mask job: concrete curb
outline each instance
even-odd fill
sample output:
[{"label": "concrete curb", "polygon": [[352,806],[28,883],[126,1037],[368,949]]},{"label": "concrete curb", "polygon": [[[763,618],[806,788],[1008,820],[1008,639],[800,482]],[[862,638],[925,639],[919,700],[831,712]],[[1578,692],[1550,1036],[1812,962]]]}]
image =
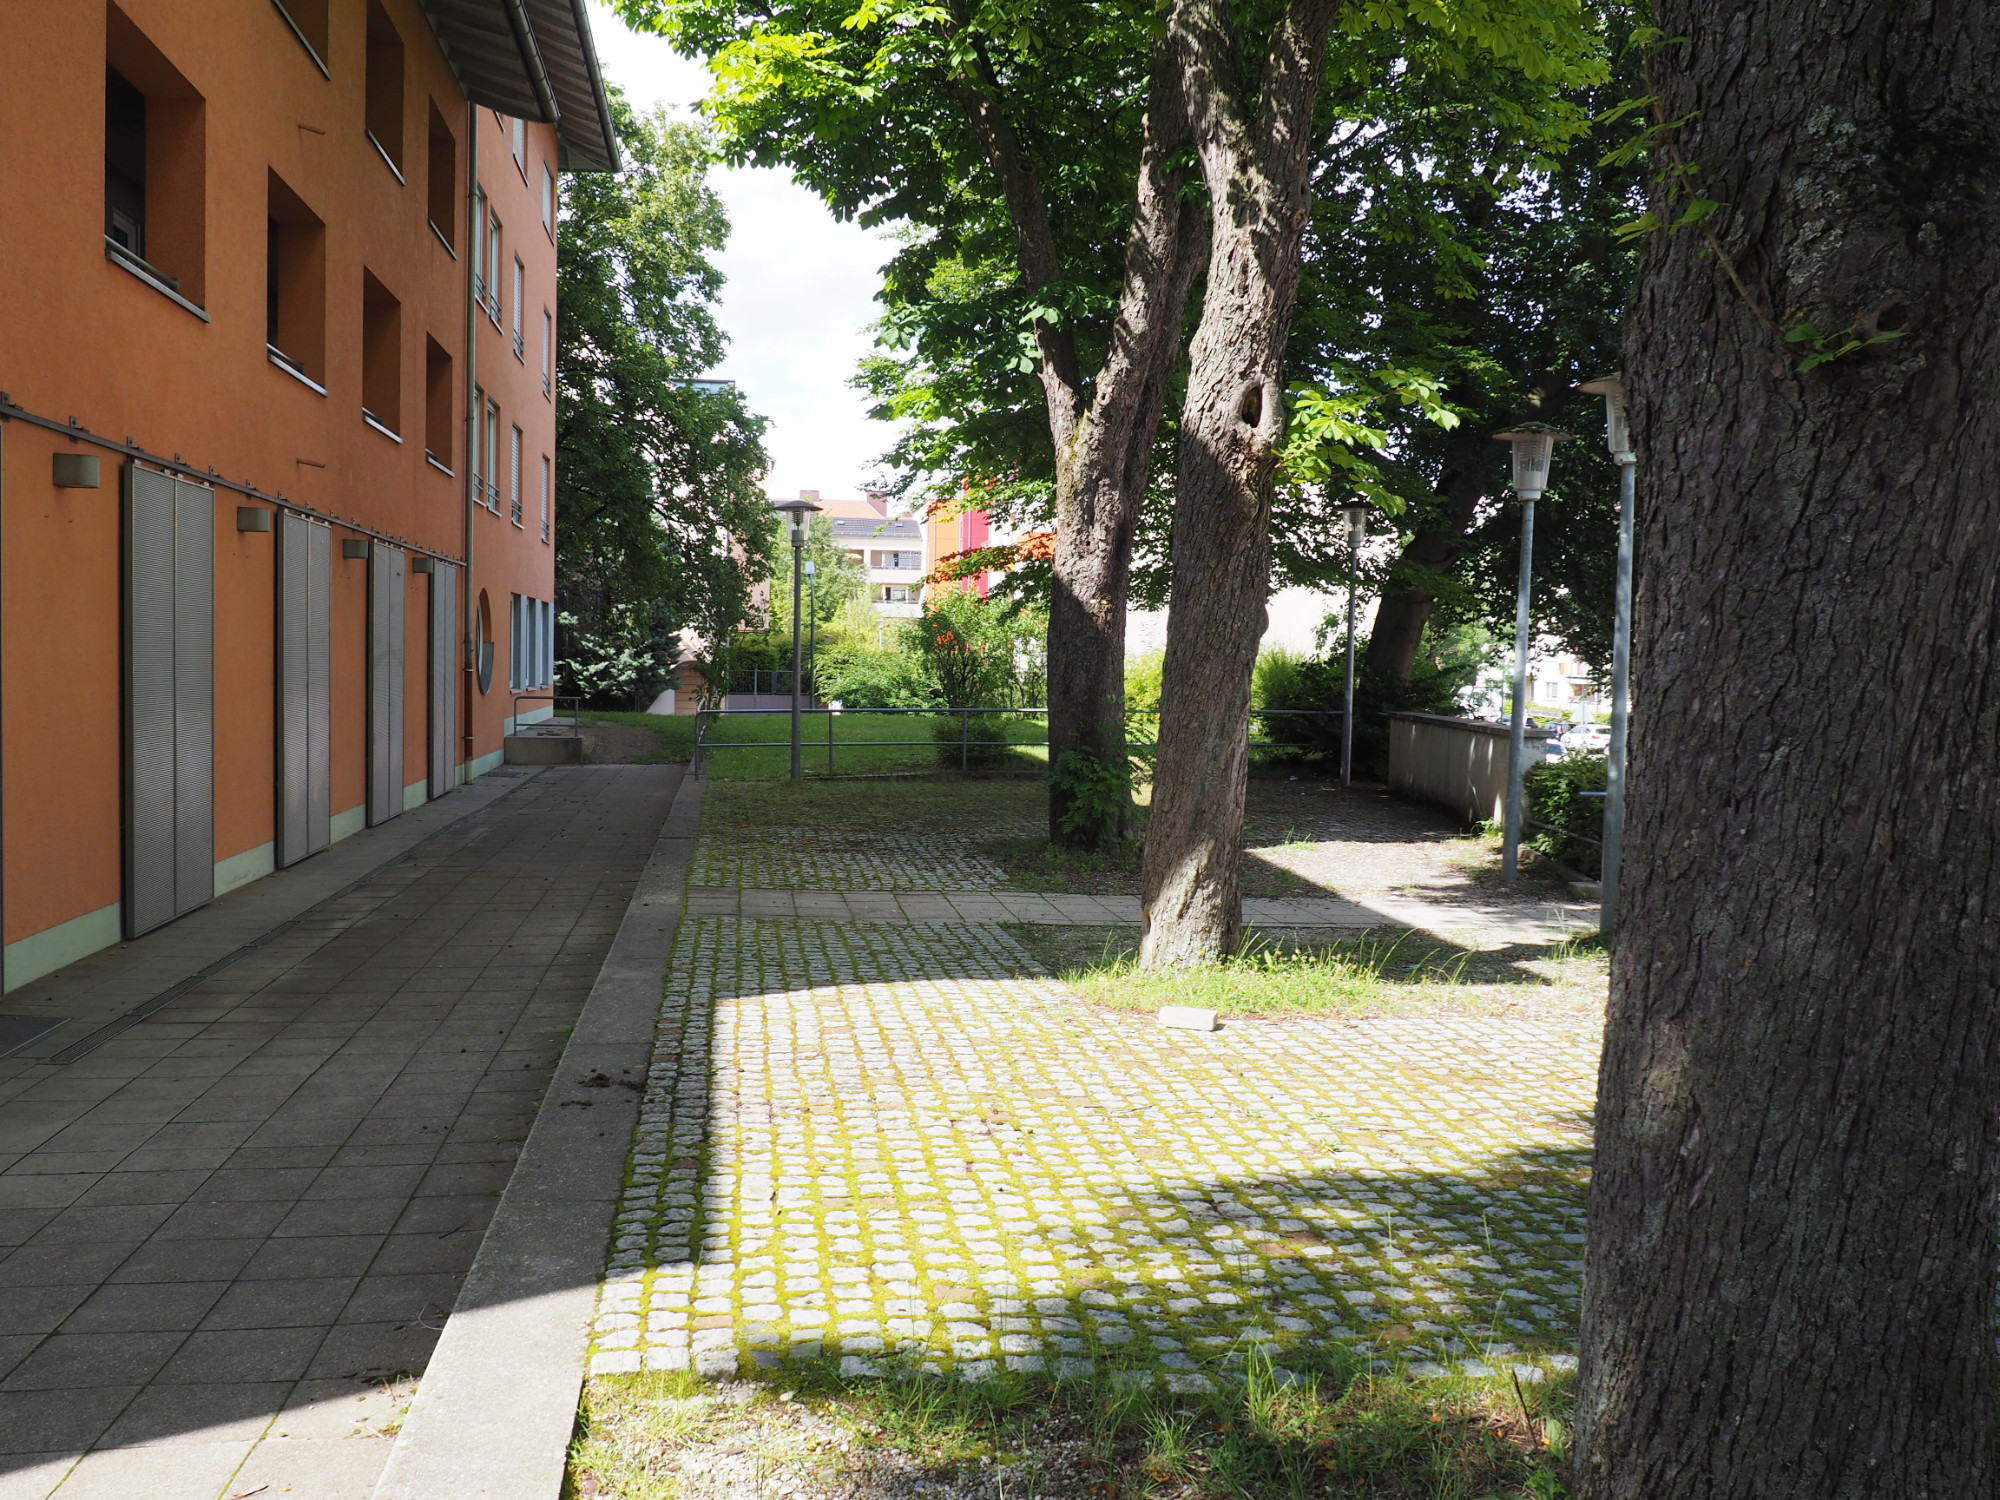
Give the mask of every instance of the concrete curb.
[{"label": "concrete curb", "polygon": [[652,853],[542,1103],[540,1110],[374,1493],[376,1500],[554,1500],[560,1492],[586,1365],[589,1329],[651,1057],[666,968],[683,907],[685,880],[695,843],[705,779],[685,773]]}]

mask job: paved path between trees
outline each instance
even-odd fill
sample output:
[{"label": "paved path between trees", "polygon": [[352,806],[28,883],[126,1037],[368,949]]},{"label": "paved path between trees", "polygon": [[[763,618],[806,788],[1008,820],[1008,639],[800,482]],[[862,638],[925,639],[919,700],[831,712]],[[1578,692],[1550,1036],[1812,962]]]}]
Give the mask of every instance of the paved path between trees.
[{"label": "paved path between trees", "polygon": [[[593,1342],[593,1373],[692,1368],[717,1377],[823,1357],[863,1374],[889,1354],[972,1379],[1003,1369],[1079,1375],[1098,1370],[1193,1390],[1225,1377],[1256,1347],[1284,1365],[1336,1344],[1429,1371],[1515,1363],[1527,1379],[1567,1361],[1573,1335],[1599,1016],[1577,1003],[1537,1006],[1531,985],[1507,1012],[1233,1019],[1215,1034],[1163,1031],[1152,1018],[1090,1005],[1047,976],[999,924],[1006,921],[1125,922],[1116,900],[1007,894],[971,832],[914,835],[735,826],[703,836],[672,966]],[[1449,933],[1527,936],[1546,947],[1577,926],[1543,903],[1390,897],[1336,905]]]},{"label": "paved path between trees", "polygon": [[[690,917],[732,916],[747,919],[888,923],[1024,923],[1087,926],[1140,924],[1141,904],[1138,896],[1025,893],[993,889],[917,891],[774,890],[709,886],[689,889],[687,912]],[[1244,923],[1256,927],[1364,929],[1384,923],[1385,915],[1347,901],[1324,898],[1249,898],[1244,901]]]},{"label": "paved path between trees", "polygon": [[[373,1489],[399,1422],[509,1178],[570,1027],[592,989],[681,777],[680,767],[565,768],[484,783],[335,847],[324,870],[272,878],[170,928],[32,988],[23,1002],[100,1018],[204,967],[209,975],[137,1024],[63,1067],[48,1062],[53,1042],[10,1070],[0,1132],[0,1497],[204,1500],[257,1493],[294,1500],[363,1500]],[[360,875],[359,883],[302,912],[296,892]],[[214,962],[293,916],[300,918],[221,968]],[[402,856],[365,875],[370,850]]]}]

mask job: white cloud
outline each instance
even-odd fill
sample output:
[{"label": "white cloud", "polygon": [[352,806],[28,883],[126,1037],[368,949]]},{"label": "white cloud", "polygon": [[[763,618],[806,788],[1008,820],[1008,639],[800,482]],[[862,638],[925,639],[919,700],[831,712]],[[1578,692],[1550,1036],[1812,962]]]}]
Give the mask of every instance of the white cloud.
[{"label": "white cloud", "polygon": [[[710,174],[732,221],[732,238],[716,262],[727,278],[717,315],[732,345],[713,375],[737,379],[752,409],[772,419],[766,442],[774,463],[766,485],[774,496],[814,488],[833,498],[856,494],[896,436],[892,425],[869,421],[863,397],[848,384],[859,361],[873,346],[865,327],[874,319],[880,267],[896,250],[885,234],[836,221],[820,200],[779,169],[717,169]],[[643,110],[663,104],[684,118],[708,89],[709,77],[702,65],[680,58],[659,38],[634,34],[602,4],[592,0],[589,19],[605,76]]]}]

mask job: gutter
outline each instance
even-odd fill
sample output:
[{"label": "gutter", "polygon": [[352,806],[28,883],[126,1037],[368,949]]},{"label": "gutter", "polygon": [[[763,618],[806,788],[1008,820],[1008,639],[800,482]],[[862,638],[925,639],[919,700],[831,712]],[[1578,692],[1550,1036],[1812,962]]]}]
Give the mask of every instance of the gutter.
[{"label": "gutter", "polygon": [[479,447],[480,424],[483,419],[476,366],[477,320],[481,312],[477,295],[485,231],[480,208],[478,135],[480,106],[467,99],[468,145],[467,200],[468,207],[466,332],[465,343],[467,418],[464,606],[465,612],[462,747],[466,781],[470,782],[475,758],[475,713],[478,668],[478,593],[474,583],[475,511],[482,453]]},{"label": "gutter", "polygon": [[617,172],[621,167],[618,137],[609,112],[608,98],[584,0],[570,0],[581,50],[590,83],[605,144],[609,170]]},{"label": "gutter", "polygon": [[509,23],[545,122],[554,124],[560,122],[561,114],[525,8],[525,0],[503,0]]}]

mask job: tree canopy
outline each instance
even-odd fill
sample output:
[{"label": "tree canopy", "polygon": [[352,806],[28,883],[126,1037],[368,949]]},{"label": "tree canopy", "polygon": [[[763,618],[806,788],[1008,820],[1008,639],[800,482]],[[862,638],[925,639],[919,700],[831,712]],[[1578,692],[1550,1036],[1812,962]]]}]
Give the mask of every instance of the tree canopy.
[{"label": "tree canopy", "polygon": [[626,165],[618,173],[566,175],[560,221],[558,340],[558,475],[557,584],[564,676],[571,688],[597,698],[648,697],[692,638],[723,639],[747,619],[753,585],[768,574],[776,523],[760,484],[768,462],[761,440],[765,425],[734,388],[697,378],[719,360],[726,342],[712,314],[723,281],[710,258],[726,241],[728,224],[719,199],[705,179],[711,149],[698,128],[638,114],[613,90],[613,115]]}]

